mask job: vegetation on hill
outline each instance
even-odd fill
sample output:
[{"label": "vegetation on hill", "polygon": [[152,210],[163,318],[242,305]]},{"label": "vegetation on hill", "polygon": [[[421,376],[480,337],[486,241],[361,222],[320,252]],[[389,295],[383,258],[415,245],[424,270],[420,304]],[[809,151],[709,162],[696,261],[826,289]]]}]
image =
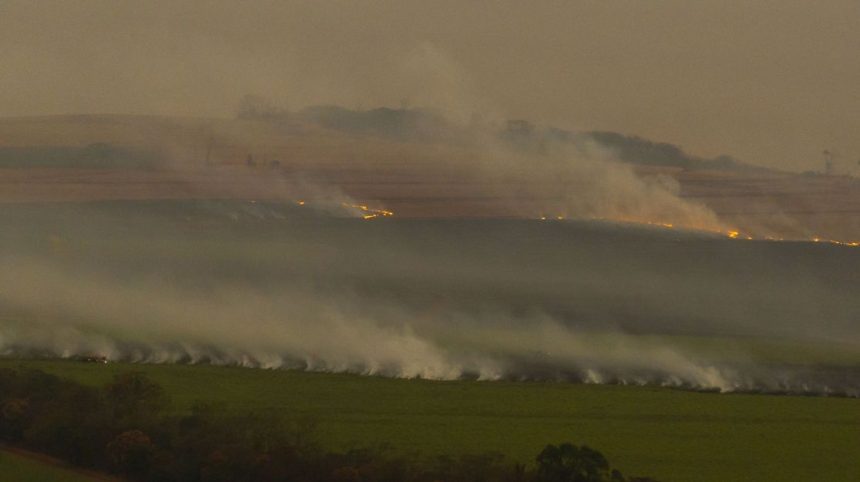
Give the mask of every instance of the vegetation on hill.
[{"label": "vegetation on hill", "polygon": [[[240,104],[237,116],[241,119],[254,119],[275,122],[304,122],[318,125],[322,127],[351,134],[370,135],[399,140],[450,140],[462,141],[467,134],[449,122],[440,114],[431,110],[412,108],[376,108],[367,110],[353,109],[331,105],[311,106],[297,112],[291,112],[256,96],[246,96]],[[510,120],[496,132],[497,137],[518,149],[542,152],[553,142],[582,147],[589,141],[613,151],[621,161],[634,164],[688,168],[728,170],[748,170],[757,168],[743,163],[726,154],[712,158],[702,158],[687,153],[679,146],[663,142],[655,142],[639,137],[608,131],[575,132],[550,126],[542,127],[525,120]]]},{"label": "vegetation on hill", "polygon": [[554,142],[585,149],[590,142],[611,151],[621,161],[632,164],[654,166],[662,166],[689,169],[737,170],[763,170],[760,168],[745,164],[727,155],[721,155],[714,158],[703,158],[687,153],[679,146],[664,142],[656,142],[640,137],[609,131],[574,132],[553,127],[541,127],[524,120],[511,120],[499,134],[500,138],[516,148],[531,151],[544,151]]}]

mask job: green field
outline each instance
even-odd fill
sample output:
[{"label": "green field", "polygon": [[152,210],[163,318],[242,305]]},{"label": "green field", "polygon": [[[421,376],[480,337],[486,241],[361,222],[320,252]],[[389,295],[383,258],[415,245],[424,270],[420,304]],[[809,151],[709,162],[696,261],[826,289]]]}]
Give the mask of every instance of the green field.
[{"label": "green field", "polygon": [[[119,371],[133,369],[145,372],[168,391],[177,410],[186,410],[197,400],[216,401],[239,411],[274,409],[289,417],[313,418],[318,424],[320,441],[333,449],[387,443],[399,449],[429,454],[498,451],[528,462],[545,444],[566,441],[589,445],[603,452],[623,473],[647,475],[666,481],[805,480],[854,481],[860,469],[860,399],[701,393],[658,388],[590,385],[542,382],[431,381],[212,366],[99,364],[56,361],[30,361],[22,363],[93,385],[101,385]],[[23,362],[3,360],[0,366],[14,366]]]},{"label": "green field", "polygon": [[12,453],[0,450],[0,479],[4,482],[91,482],[97,479],[60,467],[50,465]]}]

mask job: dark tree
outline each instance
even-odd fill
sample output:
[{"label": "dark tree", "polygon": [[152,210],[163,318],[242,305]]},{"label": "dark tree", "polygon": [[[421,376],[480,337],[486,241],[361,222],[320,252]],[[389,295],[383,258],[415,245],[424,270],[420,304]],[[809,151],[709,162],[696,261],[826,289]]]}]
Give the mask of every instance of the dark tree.
[{"label": "dark tree", "polygon": [[139,477],[148,473],[150,468],[152,459],[155,453],[155,447],[149,437],[140,430],[130,430],[120,434],[107,445],[106,449],[113,467],[118,472],[131,477]]},{"label": "dark tree", "polygon": [[113,416],[117,419],[138,422],[142,419],[149,420],[160,414],[166,407],[169,401],[163,389],[140,372],[127,372],[115,376],[113,380],[105,387],[105,396]]},{"label": "dark tree", "polygon": [[564,443],[557,446],[549,444],[537,457],[538,470],[536,480],[540,482],[603,482],[623,479],[620,473],[616,471],[610,471],[609,463],[601,453],[586,446],[579,447],[568,443]]}]

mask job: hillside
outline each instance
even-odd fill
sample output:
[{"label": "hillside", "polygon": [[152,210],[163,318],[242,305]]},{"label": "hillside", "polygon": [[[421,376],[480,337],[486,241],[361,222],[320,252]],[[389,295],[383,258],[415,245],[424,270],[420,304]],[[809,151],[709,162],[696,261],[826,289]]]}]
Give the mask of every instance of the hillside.
[{"label": "hillside", "polygon": [[[459,142],[444,142],[352,131],[337,124],[308,122],[305,118],[284,120],[175,118],[104,115],[2,119],[0,123],[0,202],[194,198],[295,199],[295,184],[316,185],[319,191],[333,192],[394,211],[399,217],[536,217],[566,213],[553,209],[560,189],[576,192],[581,181],[572,173],[567,180],[554,175],[555,165],[542,166],[541,156],[533,153],[507,162],[521,164],[492,184],[486,179],[497,172],[484,158],[492,160],[496,148],[487,151]],[[671,178],[678,182],[677,195],[687,202],[708,207],[727,224],[744,232],[777,237],[860,240],[860,181],[849,177],[792,174],[698,160],[660,144],[616,136],[612,142],[625,142],[628,147],[619,154],[623,160],[647,148],[659,154],[631,166],[642,179]]]}]

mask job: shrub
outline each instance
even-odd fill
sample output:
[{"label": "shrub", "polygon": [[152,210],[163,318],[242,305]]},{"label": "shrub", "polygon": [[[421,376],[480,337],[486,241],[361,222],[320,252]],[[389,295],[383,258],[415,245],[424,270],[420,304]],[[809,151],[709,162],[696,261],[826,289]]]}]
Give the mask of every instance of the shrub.
[{"label": "shrub", "polygon": [[607,460],[601,453],[586,446],[579,447],[568,443],[564,443],[557,446],[549,445],[537,456],[537,482],[603,482],[624,480],[619,471],[611,471]]}]

